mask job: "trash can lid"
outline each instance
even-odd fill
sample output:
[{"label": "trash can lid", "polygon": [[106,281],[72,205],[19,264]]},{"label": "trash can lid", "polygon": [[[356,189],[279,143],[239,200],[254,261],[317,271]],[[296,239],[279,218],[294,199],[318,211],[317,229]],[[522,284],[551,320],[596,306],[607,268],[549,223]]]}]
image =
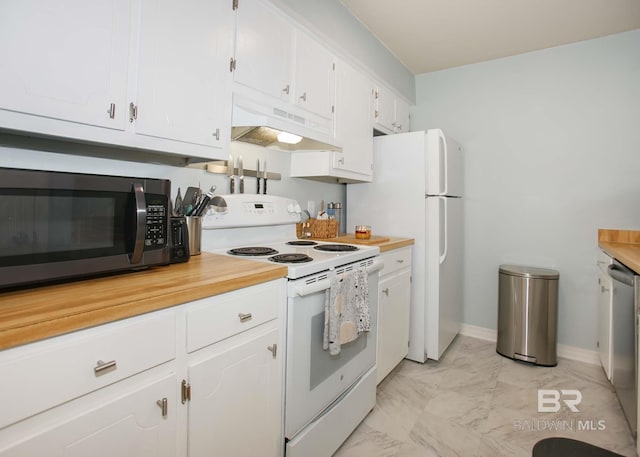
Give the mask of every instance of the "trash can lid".
[{"label": "trash can lid", "polygon": [[499,269],[499,273],[514,276],[529,278],[554,279],[559,279],[559,272],[551,269],[532,267],[517,265],[501,265]]}]

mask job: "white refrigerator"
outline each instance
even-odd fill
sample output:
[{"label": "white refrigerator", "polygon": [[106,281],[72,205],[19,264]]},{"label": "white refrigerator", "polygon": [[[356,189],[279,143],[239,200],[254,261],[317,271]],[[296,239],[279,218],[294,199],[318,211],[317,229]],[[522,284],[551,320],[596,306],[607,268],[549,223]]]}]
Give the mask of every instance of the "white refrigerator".
[{"label": "white refrigerator", "polygon": [[373,183],[347,184],[347,227],[352,229],[356,225],[371,225],[372,235],[408,237],[415,239],[412,254],[412,284],[408,359],[423,363],[428,359],[439,360],[460,329],[462,315],[463,293],[463,161],[461,146],[438,129],[374,137]]}]

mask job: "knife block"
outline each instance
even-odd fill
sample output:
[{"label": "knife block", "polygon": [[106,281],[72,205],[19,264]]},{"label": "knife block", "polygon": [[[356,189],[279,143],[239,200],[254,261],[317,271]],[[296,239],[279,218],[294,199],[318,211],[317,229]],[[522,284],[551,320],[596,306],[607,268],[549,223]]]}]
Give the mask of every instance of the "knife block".
[{"label": "knife block", "polygon": [[[320,239],[333,238],[337,236],[338,225],[338,221],[334,219],[330,219],[320,220],[311,218],[304,223],[296,223],[296,234],[297,238],[307,238],[307,237]],[[308,232],[312,235],[309,236],[303,236],[303,224],[309,224]]]}]

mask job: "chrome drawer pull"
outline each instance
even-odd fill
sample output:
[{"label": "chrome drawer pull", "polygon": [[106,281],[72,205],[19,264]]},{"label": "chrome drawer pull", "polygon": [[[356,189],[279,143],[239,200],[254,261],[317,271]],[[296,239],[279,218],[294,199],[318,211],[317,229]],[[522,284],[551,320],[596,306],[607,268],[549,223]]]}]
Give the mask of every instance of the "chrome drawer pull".
[{"label": "chrome drawer pull", "polygon": [[274,344],[267,347],[267,348],[272,354],[273,358],[276,358],[277,354],[277,344]]},{"label": "chrome drawer pull", "polygon": [[396,260],[396,262],[401,264],[405,262],[404,261],[403,259],[398,259],[400,260]]},{"label": "chrome drawer pull", "polygon": [[387,296],[389,296],[389,290],[390,289],[386,288],[381,291]]},{"label": "chrome drawer pull", "polygon": [[161,408],[163,417],[166,417],[168,413],[168,401],[166,397],[161,400],[157,400],[156,404]]},{"label": "chrome drawer pull", "polygon": [[98,376],[106,373],[107,372],[117,368],[116,361],[114,360],[108,361],[110,362],[105,362],[101,360],[98,360],[97,363],[96,367],[94,367],[94,372],[96,376]]},{"label": "chrome drawer pull", "polygon": [[238,316],[240,320],[240,322],[246,322],[252,319],[252,314],[250,313],[239,313]]}]

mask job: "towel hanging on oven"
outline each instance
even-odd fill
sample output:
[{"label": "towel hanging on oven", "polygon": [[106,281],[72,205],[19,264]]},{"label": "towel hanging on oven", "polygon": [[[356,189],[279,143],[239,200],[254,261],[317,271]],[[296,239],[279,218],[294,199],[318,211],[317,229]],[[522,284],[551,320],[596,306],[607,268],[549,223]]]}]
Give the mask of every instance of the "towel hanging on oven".
[{"label": "towel hanging on oven", "polygon": [[330,288],[326,292],[324,309],[325,313],[323,343],[323,349],[328,350],[331,355],[336,355],[340,353],[342,344],[348,343],[356,339],[363,333],[370,331],[370,313],[368,297],[368,274],[365,268],[358,268],[342,275],[338,275],[331,280]]}]

